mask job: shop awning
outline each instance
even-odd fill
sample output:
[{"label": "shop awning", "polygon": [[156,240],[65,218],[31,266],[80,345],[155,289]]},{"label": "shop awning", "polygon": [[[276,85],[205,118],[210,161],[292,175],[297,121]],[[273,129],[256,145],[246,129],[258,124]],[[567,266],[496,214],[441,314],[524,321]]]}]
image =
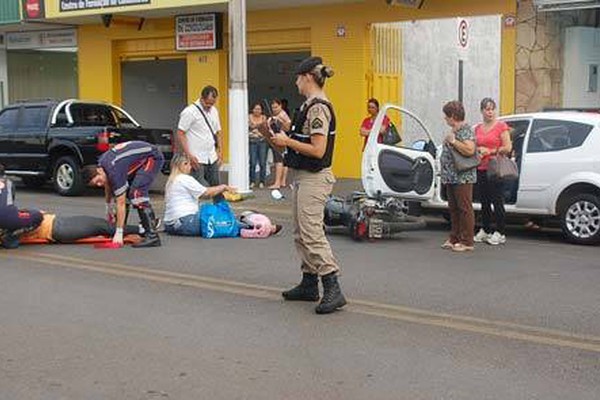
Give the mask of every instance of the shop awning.
[{"label": "shop awning", "polygon": [[600,0],[534,0],[534,3],[539,11],[562,11],[571,10],[600,8]]}]

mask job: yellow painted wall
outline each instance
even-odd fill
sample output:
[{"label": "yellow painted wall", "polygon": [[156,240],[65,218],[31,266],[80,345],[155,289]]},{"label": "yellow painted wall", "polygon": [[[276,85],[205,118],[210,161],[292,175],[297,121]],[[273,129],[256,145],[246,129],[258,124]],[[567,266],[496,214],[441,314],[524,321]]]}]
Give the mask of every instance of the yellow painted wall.
[{"label": "yellow painted wall", "polygon": [[[368,95],[367,78],[369,67],[369,23],[407,20],[494,14],[516,14],[516,0],[427,0],[421,10],[399,7],[388,7],[383,0],[366,0],[365,2],[342,5],[249,12],[248,17],[248,47],[250,52],[309,50],[315,55],[320,55],[337,73],[326,85],[326,92],[334,104],[338,119],[338,131],[334,161],[334,171],[338,177],[358,177],[360,173],[360,160],[362,140],[358,134],[358,127],[365,114],[365,103]],[[134,25],[116,23],[107,29],[100,25],[82,26],[79,30],[80,97],[120,103],[120,60],[124,57],[149,57],[155,53],[162,57],[186,57],[188,69],[188,95],[190,101],[196,98],[201,87],[208,84],[216,85],[221,94],[219,104],[226,140],[227,100],[227,51],[182,53],[174,51],[174,18],[147,20],[141,32]],[[512,112],[514,106],[514,69],[515,29],[505,28],[502,36],[501,94],[500,104],[502,113]],[[338,26],[345,26],[346,37],[336,37]],[[170,39],[173,47],[167,49]]]},{"label": "yellow painted wall", "polygon": [[110,13],[117,13],[126,12],[130,13],[138,11],[163,9],[168,8],[186,7],[195,6],[203,6],[216,4],[227,3],[227,0],[152,0],[147,4],[133,5],[114,7],[109,7],[102,9],[76,10],[60,11],[60,0],[45,0],[45,14],[47,19],[73,17],[95,15]]}]

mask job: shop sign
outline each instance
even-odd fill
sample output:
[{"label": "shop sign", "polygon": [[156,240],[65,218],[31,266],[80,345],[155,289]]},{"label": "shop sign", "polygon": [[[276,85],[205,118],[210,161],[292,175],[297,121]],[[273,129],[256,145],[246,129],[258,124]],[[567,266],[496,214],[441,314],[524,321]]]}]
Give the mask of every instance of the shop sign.
[{"label": "shop sign", "polygon": [[7,33],[5,39],[7,49],[11,50],[32,49],[49,48],[72,47],[77,47],[77,42],[76,31],[73,29],[61,29],[63,30],[41,31],[17,32]]},{"label": "shop sign", "polygon": [[25,20],[32,20],[41,19],[45,18],[45,11],[44,0],[21,0],[22,8],[22,15]]},{"label": "shop sign", "polygon": [[220,49],[222,46],[222,19],[221,14],[209,13],[211,14],[201,14],[176,16],[176,50],[209,50]]},{"label": "shop sign", "polygon": [[422,6],[424,2],[424,0],[386,0],[387,3],[391,5],[400,5],[408,7],[420,9]]},{"label": "shop sign", "polygon": [[150,4],[150,0],[60,0],[60,8],[59,6],[61,12],[68,11],[73,11],[84,10],[113,7],[130,6],[145,4]]}]

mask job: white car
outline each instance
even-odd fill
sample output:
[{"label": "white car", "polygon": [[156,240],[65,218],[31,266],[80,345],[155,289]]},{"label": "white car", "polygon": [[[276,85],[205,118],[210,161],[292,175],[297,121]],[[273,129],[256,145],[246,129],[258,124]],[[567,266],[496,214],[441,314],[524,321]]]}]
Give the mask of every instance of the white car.
[{"label": "white car", "polygon": [[[506,212],[515,215],[555,217],[559,219],[563,233],[569,241],[580,244],[592,244],[600,242],[600,114],[577,112],[543,112],[537,113],[505,116],[501,118],[513,129],[515,156],[520,172],[519,180],[506,186]],[[375,122],[363,155],[362,168],[362,184],[368,196],[391,196],[420,202],[422,208],[442,211],[448,208],[440,181],[439,157],[441,153],[441,143],[436,143],[424,124],[415,115],[400,107],[388,104],[383,107]],[[395,122],[403,140],[399,145],[393,146],[377,143],[377,134],[381,128],[385,115]],[[479,210],[479,204],[475,203],[474,208]]]}]

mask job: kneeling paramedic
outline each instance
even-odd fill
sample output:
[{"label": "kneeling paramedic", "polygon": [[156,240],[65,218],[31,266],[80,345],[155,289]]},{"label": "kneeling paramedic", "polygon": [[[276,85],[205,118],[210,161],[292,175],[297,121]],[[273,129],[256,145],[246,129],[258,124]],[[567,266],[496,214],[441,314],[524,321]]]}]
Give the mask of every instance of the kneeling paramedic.
[{"label": "kneeling paramedic", "polygon": [[127,215],[127,199],[129,199],[133,207],[137,209],[140,221],[144,230],[144,240],[132,246],[140,248],[161,246],[161,242],[157,232],[157,220],[149,200],[149,189],[156,176],[160,171],[164,162],[163,154],[153,145],[142,141],[131,141],[118,144],[100,157],[98,166],[92,173],[92,177],[89,182],[91,186],[104,187],[108,222],[113,223],[114,216],[113,211],[113,198],[116,204],[116,226],[113,243],[123,244],[123,229],[126,223]]},{"label": "kneeling paramedic", "polygon": [[6,177],[4,171],[4,167],[0,163],[0,242],[3,247],[8,248],[16,248],[19,244],[18,238],[20,234],[36,229],[41,224],[43,216],[41,212],[37,210],[28,210],[20,209],[14,204],[15,198],[15,194],[11,180]]},{"label": "kneeling paramedic", "polygon": [[295,116],[289,137],[281,132],[274,134],[273,141],[276,146],[286,147],[284,162],[294,176],[293,213],[295,244],[302,261],[301,268],[303,275],[299,285],[282,293],[284,299],[292,301],[315,301],[319,299],[318,279],[320,276],[323,286],[323,296],[315,311],[319,314],[328,314],[344,306],[346,302],[337,278],[340,269],[331,249],[323,228],[324,209],[326,201],[332,190],[335,179],[331,169],[334,146],[336,121],[333,108],[323,91],[325,80],[333,75],[332,69],[324,65],[320,57],[310,57],[301,62],[296,72],[297,76],[296,83],[299,93],[307,98]]}]

